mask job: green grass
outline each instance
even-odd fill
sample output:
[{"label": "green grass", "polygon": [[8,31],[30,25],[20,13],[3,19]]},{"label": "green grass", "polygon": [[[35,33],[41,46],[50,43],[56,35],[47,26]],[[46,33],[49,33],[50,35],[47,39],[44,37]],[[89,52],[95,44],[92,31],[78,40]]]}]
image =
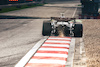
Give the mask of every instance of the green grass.
[{"label": "green grass", "polygon": [[38,4],[36,5],[32,4],[34,5],[31,5],[27,6],[29,5],[24,5],[20,6],[20,8],[13,6],[15,7],[11,7],[3,8],[1,9],[0,12],[1,13],[12,11],[17,10],[28,8],[30,8],[38,6],[43,6],[45,4]]},{"label": "green grass", "polygon": [[80,3],[78,6],[82,6]]}]

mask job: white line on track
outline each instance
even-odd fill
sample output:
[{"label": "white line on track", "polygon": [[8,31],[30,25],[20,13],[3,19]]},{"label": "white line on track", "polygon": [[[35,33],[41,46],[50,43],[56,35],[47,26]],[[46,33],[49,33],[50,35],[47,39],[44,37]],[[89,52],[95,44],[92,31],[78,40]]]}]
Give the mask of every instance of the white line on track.
[{"label": "white line on track", "polygon": [[55,39],[66,40],[71,40],[71,38],[63,38],[53,37],[51,38],[51,37],[47,39]]},{"label": "white line on track", "polygon": [[68,56],[69,55],[63,54],[57,54],[53,53],[55,54],[51,53],[37,53],[33,56],[39,56],[52,57],[62,57],[67,58]]},{"label": "white line on track", "polygon": [[14,66],[17,67],[24,67],[27,63],[29,60],[35,53],[44,42],[46,39],[42,39],[36,44],[35,45],[23,58]]},{"label": "white line on track", "polygon": [[76,7],[74,12],[72,16],[73,19],[75,15],[77,10],[77,7]]},{"label": "white line on track", "polygon": [[53,43],[51,42],[56,43],[70,43],[70,41],[56,41],[52,40],[48,40],[45,42],[49,42]]},{"label": "white line on track", "polygon": [[58,48],[52,48],[54,49],[50,48],[42,48],[38,49],[41,50],[52,51],[64,51],[68,52],[68,49]]},{"label": "white line on track", "polygon": [[28,62],[31,63],[43,63],[56,64],[65,64],[67,62],[64,60],[52,60],[48,59],[50,60],[46,59],[32,59]]},{"label": "white line on track", "polygon": [[64,44],[61,45],[57,44],[59,45],[55,44],[44,44],[41,46],[50,46],[61,47],[69,47],[69,45],[62,45]]},{"label": "white line on track", "polygon": [[69,49],[68,55],[67,62],[65,67],[73,67],[74,54],[75,46],[75,38],[72,38],[71,43]]}]

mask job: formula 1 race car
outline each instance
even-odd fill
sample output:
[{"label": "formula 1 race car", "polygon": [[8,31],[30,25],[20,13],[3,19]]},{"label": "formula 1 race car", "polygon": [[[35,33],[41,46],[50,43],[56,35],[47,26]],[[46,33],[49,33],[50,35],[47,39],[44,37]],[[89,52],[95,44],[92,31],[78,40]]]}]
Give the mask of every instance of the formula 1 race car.
[{"label": "formula 1 race car", "polygon": [[65,36],[71,36],[78,37],[82,37],[83,33],[83,25],[81,23],[77,22],[75,18],[66,18],[62,17],[64,18],[60,17],[51,17],[51,20],[45,21],[43,23],[42,35],[45,36],[52,36],[52,35],[56,36],[60,35],[61,31],[64,35]]}]

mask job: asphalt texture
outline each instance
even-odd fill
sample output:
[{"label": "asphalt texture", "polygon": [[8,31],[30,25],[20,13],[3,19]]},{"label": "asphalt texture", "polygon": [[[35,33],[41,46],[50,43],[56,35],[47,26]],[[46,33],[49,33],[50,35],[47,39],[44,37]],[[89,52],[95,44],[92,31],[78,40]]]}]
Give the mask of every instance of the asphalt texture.
[{"label": "asphalt texture", "polygon": [[[62,1],[64,0],[60,1],[58,1],[56,0],[54,3],[53,0],[49,1],[51,2],[47,2],[50,4],[45,4],[44,6],[40,6],[32,8],[28,8],[20,10],[12,11],[4,13],[0,13],[0,16],[5,18],[1,18],[0,21],[0,67],[14,67],[17,62],[34,46],[39,40],[43,38],[42,33],[42,25],[44,20],[48,20],[48,18],[52,17],[56,17],[61,16],[60,13],[65,13],[65,16],[68,17],[74,17],[78,15],[77,13],[80,11],[76,10],[78,4],[80,4],[78,0]],[[7,18],[10,17],[12,18]],[[15,17],[17,18],[14,18]]]}]

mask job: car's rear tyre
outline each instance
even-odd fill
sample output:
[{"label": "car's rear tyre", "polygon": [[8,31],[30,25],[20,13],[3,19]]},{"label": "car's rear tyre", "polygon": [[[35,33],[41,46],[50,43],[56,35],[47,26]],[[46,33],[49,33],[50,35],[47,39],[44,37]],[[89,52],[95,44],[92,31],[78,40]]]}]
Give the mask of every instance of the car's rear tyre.
[{"label": "car's rear tyre", "polygon": [[50,21],[45,21],[43,22],[42,35],[45,36],[50,36],[51,35],[52,27]]},{"label": "car's rear tyre", "polygon": [[75,24],[74,29],[74,37],[82,37],[83,35],[83,25],[81,24]]}]

